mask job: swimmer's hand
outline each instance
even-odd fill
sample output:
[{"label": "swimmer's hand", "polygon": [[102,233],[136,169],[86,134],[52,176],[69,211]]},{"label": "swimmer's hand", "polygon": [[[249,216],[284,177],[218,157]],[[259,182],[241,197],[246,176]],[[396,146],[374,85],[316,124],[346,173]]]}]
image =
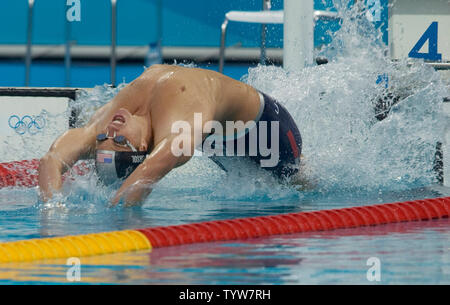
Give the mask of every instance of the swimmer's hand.
[{"label": "swimmer's hand", "polygon": [[312,181],[301,174],[298,174],[291,178],[290,183],[292,185],[299,191],[310,191],[316,188],[316,186]]},{"label": "swimmer's hand", "polygon": [[116,206],[120,203],[127,207],[135,206],[139,206],[143,204],[143,200],[151,193],[152,189],[150,181],[146,182],[141,180],[136,182],[132,185],[128,187],[121,187],[112,200],[111,203],[112,206]]},{"label": "swimmer's hand", "polygon": [[290,179],[290,184],[294,186],[295,186],[298,191],[310,191],[316,188],[316,182],[314,182],[312,178],[313,176],[311,170],[306,166],[304,162],[303,162],[300,167],[299,172]]}]

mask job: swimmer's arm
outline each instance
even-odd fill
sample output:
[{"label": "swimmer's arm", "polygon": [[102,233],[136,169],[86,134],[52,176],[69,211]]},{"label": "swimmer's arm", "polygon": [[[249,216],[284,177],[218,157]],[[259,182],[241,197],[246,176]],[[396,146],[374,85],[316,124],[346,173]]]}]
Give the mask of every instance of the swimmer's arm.
[{"label": "swimmer's arm", "polygon": [[[208,135],[203,133],[205,123],[214,119],[215,110],[213,107],[214,103],[207,99],[202,100],[198,100],[196,94],[193,94],[187,89],[184,94],[168,99],[163,103],[153,106],[152,126],[154,131],[154,137],[156,145],[153,149],[151,154],[133,172],[123,183],[112,200],[112,206],[122,202],[127,206],[142,204],[144,199],[151,193],[155,184],[159,181],[174,168],[181,166],[190,160],[194,152],[196,135],[201,134],[203,139]],[[170,81],[160,85],[161,89],[174,90],[170,85]],[[201,113],[202,125],[195,121],[195,113]],[[190,128],[186,128],[186,124],[190,126]],[[179,150],[185,151],[182,154]]]},{"label": "swimmer's arm", "polygon": [[152,152],[143,163],[139,165],[136,169],[124,182],[111,202],[113,206],[122,201],[127,206],[138,205],[142,204],[142,201],[153,191],[153,185],[163,178],[168,173],[173,169],[184,164],[191,159],[191,156],[184,156],[186,155],[176,156],[172,151],[172,145],[174,142],[174,137],[168,137],[159,142]]},{"label": "swimmer's arm", "polygon": [[92,128],[85,127],[87,128],[81,128],[71,129],[67,131],[54,142],[45,156],[41,158],[38,170],[39,177],[38,179],[39,189],[41,200],[46,201],[52,198],[53,194],[60,191],[62,186],[62,175],[79,159],[88,157],[88,155],[92,154],[92,148],[95,144],[95,136],[93,136]]}]

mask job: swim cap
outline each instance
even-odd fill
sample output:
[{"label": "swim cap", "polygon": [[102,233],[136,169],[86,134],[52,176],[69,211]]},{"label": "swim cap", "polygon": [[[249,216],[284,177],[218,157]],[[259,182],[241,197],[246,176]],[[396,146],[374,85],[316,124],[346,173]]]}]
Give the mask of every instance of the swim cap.
[{"label": "swim cap", "polygon": [[125,179],[145,160],[147,153],[146,151],[139,151],[135,152],[125,151],[97,150],[96,154],[95,165],[95,169],[98,176],[101,181],[106,185],[112,184],[118,180]]}]

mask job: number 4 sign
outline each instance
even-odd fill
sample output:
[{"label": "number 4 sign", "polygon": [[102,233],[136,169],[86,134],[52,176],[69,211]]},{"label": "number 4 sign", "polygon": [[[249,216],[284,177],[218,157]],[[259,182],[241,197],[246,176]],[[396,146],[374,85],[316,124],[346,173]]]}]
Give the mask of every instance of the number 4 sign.
[{"label": "number 4 sign", "polygon": [[[431,24],[414,46],[409,53],[408,56],[412,58],[422,58],[427,60],[440,61],[442,60],[442,54],[438,53],[438,22],[434,21]],[[428,40],[428,53],[419,53],[420,49],[424,46]]]}]

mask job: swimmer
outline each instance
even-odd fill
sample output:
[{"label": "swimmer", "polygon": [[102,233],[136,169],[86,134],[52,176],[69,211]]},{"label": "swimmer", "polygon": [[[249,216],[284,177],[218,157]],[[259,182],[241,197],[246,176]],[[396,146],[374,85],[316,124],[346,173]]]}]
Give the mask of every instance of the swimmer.
[{"label": "swimmer", "polygon": [[[111,202],[114,206],[121,201],[126,205],[139,205],[151,192],[155,184],[173,169],[184,164],[190,160],[198,143],[205,144],[212,137],[218,134],[210,132],[219,128],[206,128],[207,122],[218,122],[224,126],[229,122],[255,122],[242,129],[236,128],[231,131],[223,127],[222,143],[209,141],[209,147],[225,149],[238,147],[237,143],[250,144],[252,139],[257,139],[256,150],[251,153],[251,145],[246,145],[243,157],[260,164],[274,156],[267,156],[267,148],[262,152],[261,147],[276,148],[277,151],[269,150],[276,158],[275,163],[262,167],[282,179],[292,177],[299,171],[302,145],[300,133],[293,119],[285,108],[274,99],[248,85],[211,70],[183,67],[172,65],[153,65],[140,76],[121,90],[112,100],[97,110],[85,126],[68,130],[55,141],[40,162],[39,171],[39,187],[41,199],[45,202],[62,189],[62,175],[79,159],[95,159],[95,169],[100,181],[106,185],[117,181],[121,183]],[[174,131],[174,125],[178,122],[184,122],[191,128]],[[218,158],[211,157],[222,169],[226,170]],[[174,153],[174,148],[184,150],[184,154]],[[197,122],[200,114],[201,122]]]}]

